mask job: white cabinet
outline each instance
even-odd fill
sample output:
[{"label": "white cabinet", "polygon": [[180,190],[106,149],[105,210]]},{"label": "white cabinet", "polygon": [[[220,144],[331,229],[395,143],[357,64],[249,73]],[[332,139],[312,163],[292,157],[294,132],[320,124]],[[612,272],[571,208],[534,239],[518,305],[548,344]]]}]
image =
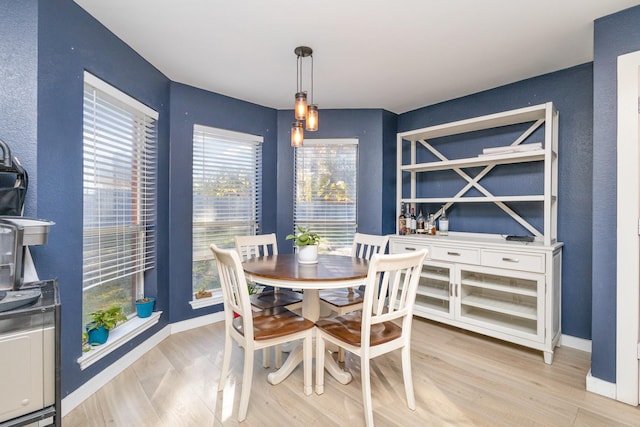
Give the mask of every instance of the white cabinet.
[{"label": "white cabinet", "polygon": [[465,233],[453,233],[448,236],[390,236],[390,253],[399,253],[427,248],[429,253],[422,270],[414,311],[415,315],[543,351],[545,363],[552,363],[554,349],[560,338],[561,330],[560,307],[561,259],[561,243],[546,246],[540,242],[525,243],[504,241],[500,236],[472,235]]},{"label": "white cabinet", "polygon": [[[534,242],[505,241],[506,232],[499,234],[477,233],[485,230],[486,221],[492,222],[494,217],[483,216],[481,229],[455,233],[456,225],[450,214],[449,236],[430,236],[418,234],[390,237],[390,253],[396,253],[428,248],[429,254],[424,264],[414,311],[417,315],[543,351],[546,364],[552,362],[554,348],[558,343],[561,333],[561,319],[560,315],[562,243],[557,242],[557,211],[558,113],[551,102],[539,105],[404,132],[397,134],[397,214],[403,203],[419,212],[420,208],[443,205],[447,209],[455,203],[497,205],[496,212],[508,219],[497,223],[519,224],[512,228],[521,229],[534,238]],[[470,216],[486,214],[486,210],[474,209]],[[518,186],[520,176],[527,176],[527,185]],[[517,212],[525,204],[525,215]]]}]

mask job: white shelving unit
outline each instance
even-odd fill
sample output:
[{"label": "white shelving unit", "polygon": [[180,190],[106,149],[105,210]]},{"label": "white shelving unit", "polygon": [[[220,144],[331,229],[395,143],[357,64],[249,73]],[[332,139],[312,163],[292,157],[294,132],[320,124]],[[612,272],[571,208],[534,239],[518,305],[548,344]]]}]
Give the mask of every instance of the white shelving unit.
[{"label": "white shelving unit", "polygon": [[[551,102],[539,105],[400,133],[397,136],[397,195],[397,212],[400,212],[401,204],[405,203],[415,208],[417,204],[444,204],[447,209],[454,203],[494,203],[534,236],[549,245],[557,240],[557,191],[558,113]],[[521,123],[530,123],[529,127],[525,130],[509,145],[503,149],[512,151],[499,154],[483,155],[480,146],[476,157],[449,159],[440,152],[436,143],[430,142],[438,138],[474,132]],[[540,194],[523,194],[512,196],[495,196],[482,185],[481,180],[498,165],[525,163],[544,162],[544,188]],[[417,175],[442,170],[453,170],[467,183],[458,192],[449,197],[425,198],[417,198]],[[543,202],[542,212],[544,213],[543,230],[539,230],[519,215],[506,204],[511,202]],[[544,124],[544,143],[540,149],[521,151],[527,148],[526,139]],[[438,160],[425,163],[416,163],[418,149],[427,150]],[[403,184],[408,173],[411,184],[409,197],[404,197]],[[472,178],[465,169],[485,166],[483,170]],[[410,160],[408,164],[403,163],[403,154],[408,144],[410,151]],[[478,190],[482,196],[464,196],[472,189]]]},{"label": "white shelving unit", "polygon": [[[554,349],[561,336],[561,318],[560,314],[562,243],[557,242],[557,154],[558,114],[551,103],[539,105],[430,127],[398,134],[397,209],[404,203],[415,208],[417,204],[433,203],[444,204],[447,209],[454,203],[494,203],[535,237],[531,243],[507,241],[500,235],[450,232],[448,236],[396,235],[390,237],[390,252],[397,253],[427,248],[430,254],[424,264],[416,300],[415,314],[424,317],[543,351],[545,363],[552,363]],[[477,157],[448,159],[439,150],[437,138],[524,123],[530,124],[501,154],[483,155],[481,148]],[[497,197],[482,185],[481,181],[495,166],[508,164],[517,165],[531,162],[543,162],[543,190],[538,194],[522,194]],[[433,181],[416,179],[420,174],[451,169],[467,182],[458,192],[446,197],[417,197],[419,185],[428,185]],[[507,205],[511,202],[534,202],[541,206],[544,227],[539,230]],[[544,125],[544,140],[539,147],[526,146],[528,137]],[[416,162],[418,150],[427,150],[438,160],[422,163]],[[472,177],[464,169],[485,167]],[[408,177],[410,185],[408,198],[402,187]],[[410,150],[409,163],[403,163],[403,151]],[[482,196],[466,196],[473,188]]]}]

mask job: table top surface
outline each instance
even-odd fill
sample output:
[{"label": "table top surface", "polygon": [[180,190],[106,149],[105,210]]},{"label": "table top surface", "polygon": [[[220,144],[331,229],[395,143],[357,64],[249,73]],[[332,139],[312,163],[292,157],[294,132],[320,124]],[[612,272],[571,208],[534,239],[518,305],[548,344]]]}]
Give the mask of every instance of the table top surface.
[{"label": "table top surface", "polygon": [[244,270],[247,274],[259,277],[278,280],[308,282],[324,282],[365,279],[367,275],[369,264],[367,260],[348,256],[322,254],[318,254],[318,264],[303,264],[299,263],[295,254],[280,254],[271,256],[252,258],[242,263]]}]

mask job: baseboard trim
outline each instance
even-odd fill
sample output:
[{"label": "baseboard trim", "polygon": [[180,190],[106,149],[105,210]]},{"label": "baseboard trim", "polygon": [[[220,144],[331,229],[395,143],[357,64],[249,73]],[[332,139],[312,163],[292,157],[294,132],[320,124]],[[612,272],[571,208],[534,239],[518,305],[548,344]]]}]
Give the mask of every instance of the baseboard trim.
[{"label": "baseboard trim", "polygon": [[567,335],[561,335],[560,345],[563,346],[576,349],[590,353],[592,352],[592,344],[591,340],[576,337]]},{"label": "baseboard trim", "polygon": [[173,334],[200,327],[219,322],[224,320],[224,311],[221,311],[214,313],[170,324],[171,330],[171,334]]},{"label": "baseboard trim", "polygon": [[607,397],[616,400],[616,384],[591,376],[591,371],[590,369],[586,377],[586,387],[587,391]]},{"label": "baseboard trim", "polygon": [[63,417],[79,405],[127,368],[146,353],[172,334],[182,332],[191,329],[219,322],[224,320],[224,311],[211,314],[170,324],[166,326],[109,366],[93,377],[84,384],[61,400],[61,409]]}]

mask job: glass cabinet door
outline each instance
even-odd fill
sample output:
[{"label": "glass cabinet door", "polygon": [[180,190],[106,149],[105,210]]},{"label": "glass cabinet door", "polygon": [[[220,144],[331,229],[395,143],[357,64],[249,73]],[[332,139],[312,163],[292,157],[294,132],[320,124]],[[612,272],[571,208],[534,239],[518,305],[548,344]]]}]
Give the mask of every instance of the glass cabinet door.
[{"label": "glass cabinet door", "polygon": [[502,330],[509,333],[540,341],[544,339],[543,321],[544,291],[544,275],[523,273],[514,271],[512,276],[505,270],[495,270],[479,268],[475,269],[460,269],[459,315],[460,320],[475,324],[482,323],[488,324],[494,329]]},{"label": "glass cabinet door", "polygon": [[427,261],[423,266],[416,297],[416,311],[426,311],[447,317],[453,317],[451,288],[452,278],[452,265],[441,263],[434,263]]}]

